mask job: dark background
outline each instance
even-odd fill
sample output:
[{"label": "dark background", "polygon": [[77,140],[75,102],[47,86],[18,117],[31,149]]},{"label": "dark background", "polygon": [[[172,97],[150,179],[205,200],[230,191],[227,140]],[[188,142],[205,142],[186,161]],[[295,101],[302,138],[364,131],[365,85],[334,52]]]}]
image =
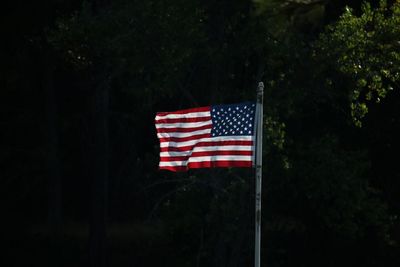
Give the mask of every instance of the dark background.
[{"label": "dark background", "polygon": [[[153,122],[156,111],[168,111],[214,104],[224,104],[254,100],[258,81],[265,82],[264,153],[262,230],[262,266],[400,266],[400,174],[398,161],[400,108],[399,77],[384,79],[381,85],[368,87],[373,96],[370,101],[365,90],[358,99],[352,96],[360,77],[367,77],[397,52],[398,57],[391,66],[392,73],[400,72],[398,37],[395,31],[381,32],[375,19],[358,29],[374,33],[373,37],[349,31],[346,40],[356,36],[370,40],[365,47],[334,41],[341,28],[330,30],[326,27],[343,20],[350,29],[357,29],[348,18],[340,17],[348,5],[357,17],[363,14],[361,1],[256,1],[164,0],[153,1],[101,0],[49,1],[6,1],[1,9],[0,114],[1,266],[249,266],[253,265],[254,237],[254,171],[250,169],[208,169],[177,173],[158,171],[158,143]],[[368,69],[355,74],[335,63],[363,54]],[[368,113],[360,117],[357,108],[359,103],[367,103]],[[399,20],[391,20],[387,27],[400,28]],[[373,11],[380,6],[375,1],[371,1]],[[380,94],[380,89],[388,92],[384,98]]]}]

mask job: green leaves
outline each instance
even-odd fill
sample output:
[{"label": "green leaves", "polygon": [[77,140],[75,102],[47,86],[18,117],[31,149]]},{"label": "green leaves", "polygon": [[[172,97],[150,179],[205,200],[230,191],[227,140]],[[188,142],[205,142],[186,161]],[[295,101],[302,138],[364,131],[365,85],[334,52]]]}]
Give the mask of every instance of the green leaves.
[{"label": "green leaves", "polygon": [[345,12],[336,23],[328,27],[326,32],[321,35],[319,40],[316,45],[318,51],[326,56],[326,61],[330,62],[339,73],[349,79],[348,90],[352,117],[354,122],[357,126],[361,126],[361,120],[368,112],[368,103],[372,101],[379,103],[394,88],[398,87],[400,72],[400,2],[395,3],[392,7],[388,7],[385,1],[382,1],[377,9],[372,9],[369,3],[364,3],[361,16],[356,16],[350,8],[346,8]]}]

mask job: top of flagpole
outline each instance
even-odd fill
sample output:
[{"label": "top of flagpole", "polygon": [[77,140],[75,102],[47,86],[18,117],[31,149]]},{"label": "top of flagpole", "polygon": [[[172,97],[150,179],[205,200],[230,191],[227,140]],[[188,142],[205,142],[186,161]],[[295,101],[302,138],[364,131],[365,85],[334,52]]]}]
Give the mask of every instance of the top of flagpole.
[{"label": "top of flagpole", "polygon": [[257,88],[257,102],[262,102],[262,100],[264,89],[264,84],[263,82],[259,82]]},{"label": "top of flagpole", "polygon": [[263,82],[259,82],[258,85],[257,91],[260,92],[258,91],[263,91],[264,87],[264,83]]}]

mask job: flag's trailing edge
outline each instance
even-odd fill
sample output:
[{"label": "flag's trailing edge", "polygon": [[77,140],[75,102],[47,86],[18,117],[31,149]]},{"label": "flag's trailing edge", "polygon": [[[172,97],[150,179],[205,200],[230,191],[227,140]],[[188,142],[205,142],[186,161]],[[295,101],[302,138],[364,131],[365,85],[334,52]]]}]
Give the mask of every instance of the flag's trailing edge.
[{"label": "flag's trailing edge", "polygon": [[241,104],[219,105],[168,112],[160,112],[156,114],[155,123],[158,138],[160,142],[160,159],[159,168],[172,171],[184,171],[194,168],[227,167],[252,167],[254,162],[255,140],[255,115],[256,103],[239,103]]}]

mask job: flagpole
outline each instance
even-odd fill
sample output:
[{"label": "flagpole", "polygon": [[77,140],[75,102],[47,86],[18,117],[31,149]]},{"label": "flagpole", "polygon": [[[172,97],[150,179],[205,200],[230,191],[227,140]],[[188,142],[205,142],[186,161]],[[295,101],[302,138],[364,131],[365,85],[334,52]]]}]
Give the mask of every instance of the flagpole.
[{"label": "flagpole", "polygon": [[262,174],[262,146],[263,124],[263,96],[264,86],[263,82],[259,82],[257,89],[256,117],[256,127],[257,125],[256,134],[256,165],[255,163],[256,171],[256,178],[255,182],[256,186],[255,201],[255,267],[260,267],[260,262],[261,240],[261,196]]}]

